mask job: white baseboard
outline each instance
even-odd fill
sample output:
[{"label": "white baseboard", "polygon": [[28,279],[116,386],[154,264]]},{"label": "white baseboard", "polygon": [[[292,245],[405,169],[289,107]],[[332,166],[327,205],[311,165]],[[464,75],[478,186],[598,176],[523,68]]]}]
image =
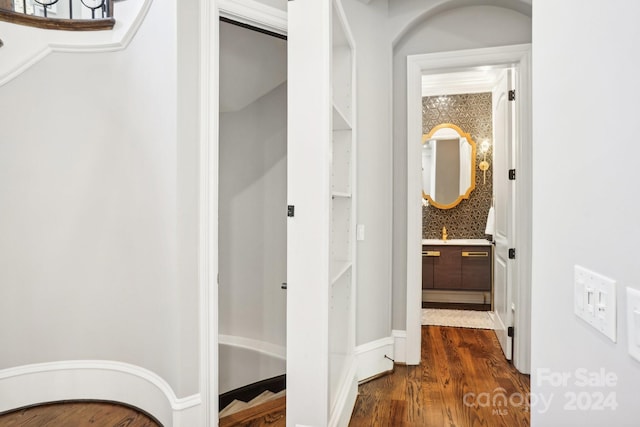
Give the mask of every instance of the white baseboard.
[{"label": "white baseboard", "polygon": [[422,290],[422,301],[426,302],[449,303],[485,304],[491,304],[491,292],[487,291],[452,291],[430,290]]},{"label": "white baseboard", "polygon": [[356,363],[356,359],[353,357],[349,368],[338,391],[336,401],[332,409],[328,427],[347,427],[349,423],[357,397],[357,389],[358,385]]},{"label": "white baseboard", "polygon": [[114,361],[78,360],[80,361],[65,361],[35,364],[0,370],[0,412],[40,403],[68,400],[90,399],[120,402],[143,410],[159,420],[165,427],[187,427],[199,424],[202,411],[202,402],[199,394],[178,398],[169,384],[157,374],[138,366]]},{"label": "white baseboard", "polygon": [[396,363],[406,363],[406,330],[392,330],[392,336],[394,340],[394,353],[395,355],[394,359]]},{"label": "white baseboard", "polygon": [[355,353],[357,362],[357,379],[360,381],[370,378],[393,369],[393,362],[385,357],[385,355],[392,359],[394,358],[394,338],[391,336],[367,343],[356,347]]},{"label": "white baseboard", "polygon": [[257,340],[240,336],[219,334],[218,339],[219,344],[220,344],[243,348],[261,353],[271,357],[277,358],[282,360],[286,360],[286,347],[264,341]]}]

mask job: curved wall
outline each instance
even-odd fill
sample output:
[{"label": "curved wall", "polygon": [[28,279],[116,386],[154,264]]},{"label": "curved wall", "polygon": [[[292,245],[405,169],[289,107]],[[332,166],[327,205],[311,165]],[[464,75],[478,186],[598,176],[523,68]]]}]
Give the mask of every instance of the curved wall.
[{"label": "curved wall", "polygon": [[285,374],[286,370],[286,361],[283,347],[275,352],[266,351],[257,346],[245,345],[246,344],[253,344],[239,342],[232,337],[221,337],[221,342],[219,346],[219,394],[221,394],[266,379]]},{"label": "curved wall", "polygon": [[[198,393],[198,360],[197,179],[197,111],[197,56],[182,48],[197,31],[197,15],[177,10],[175,1],[154,2],[139,30],[126,49],[115,52],[83,54],[51,53],[0,87],[0,197],[3,205],[0,223],[0,343],[0,401],[8,401],[4,384],[17,368],[27,365],[103,361],[121,363],[152,373],[166,383],[178,399]],[[86,379],[89,388],[79,388],[69,395],[64,384],[49,384],[47,398],[87,398],[101,386]],[[110,398],[127,402],[127,389],[121,389]],[[34,388],[12,392],[33,392],[33,404],[43,397]],[[74,373],[81,381],[86,369]],[[190,0],[195,11],[199,2]]]},{"label": "curved wall", "polygon": [[531,42],[531,21],[530,17],[509,9],[492,6],[468,6],[444,11],[417,24],[395,43],[393,54],[393,237],[393,330],[405,330],[406,316],[406,191],[407,172],[406,157],[407,102],[406,97],[406,61],[408,55],[527,43]]}]

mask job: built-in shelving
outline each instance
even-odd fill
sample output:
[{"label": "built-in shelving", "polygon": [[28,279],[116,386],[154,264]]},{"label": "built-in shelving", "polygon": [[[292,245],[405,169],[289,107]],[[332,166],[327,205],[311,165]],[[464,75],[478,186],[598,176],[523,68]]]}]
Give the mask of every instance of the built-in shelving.
[{"label": "built-in shelving", "polygon": [[354,263],[355,243],[355,202],[354,198],[355,166],[354,150],[355,146],[353,103],[354,93],[353,89],[354,69],[353,45],[339,5],[336,0],[333,9],[332,58],[332,129],[331,154],[331,222],[330,256],[331,263],[329,297],[330,304],[329,319],[329,401],[331,413],[338,410],[340,398],[348,390],[355,390],[357,382],[355,375],[355,281],[356,269]]},{"label": "built-in shelving", "polygon": [[332,198],[350,198],[352,197],[351,193],[341,192],[332,192]]},{"label": "built-in shelving", "polygon": [[332,114],[333,122],[333,131],[342,130],[351,130],[352,128],[351,121],[345,113],[341,111],[339,106],[334,103],[333,106],[333,116]]},{"label": "built-in shelving", "polygon": [[[357,259],[355,242],[357,193],[356,172],[356,134],[357,130],[355,92],[355,46],[342,5],[342,0],[331,0],[330,2],[304,1],[290,2],[288,8],[289,26],[288,91],[288,204],[295,207],[288,221],[287,248],[287,279],[290,283],[287,298],[287,383],[287,388],[292,391],[287,400],[287,420],[293,424],[335,427],[347,425],[357,394],[357,369],[355,356]],[[327,86],[332,94],[327,96]]]},{"label": "built-in shelving", "polygon": [[331,284],[334,285],[342,278],[342,276],[349,272],[350,272],[352,265],[352,261],[341,261],[335,260],[331,262],[331,275],[330,273],[331,280]]}]

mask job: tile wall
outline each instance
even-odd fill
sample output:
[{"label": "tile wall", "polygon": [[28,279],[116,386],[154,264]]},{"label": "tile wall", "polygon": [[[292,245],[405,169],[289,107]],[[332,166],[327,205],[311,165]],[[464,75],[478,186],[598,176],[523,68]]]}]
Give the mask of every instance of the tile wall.
[{"label": "tile wall", "polygon": [[423,207],[423,239],[441,239],[442,226],[446,226],[449,239],[465,238],[487,238],[484,232],[493,192],[492,184],[493,180],[492,145],[486,156],[491,166],[486,172],[486,184],[483,184],[483,172],[477,167],[483,156],[480,150],[480,143],[487,138],[492,144],[492,98],[491,93],[452,95],[423,97],[423,133],[428,133],[434,126],[444,123],[453,123],[472,136],[477,145],[476,172],[476,187],[471,193],[469,199],[465,199],[457,206],[451,209],[443,210],[431,206]]}]

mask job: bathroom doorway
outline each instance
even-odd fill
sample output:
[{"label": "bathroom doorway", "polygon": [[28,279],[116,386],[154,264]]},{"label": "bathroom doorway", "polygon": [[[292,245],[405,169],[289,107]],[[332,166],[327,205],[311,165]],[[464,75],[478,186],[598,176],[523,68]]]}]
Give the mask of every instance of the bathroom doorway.
[{"label": "bathroom doorway", "polygon": [[[478,204],[483,212],[465,213],[467,224],[451,224],[462,229],[461,238],[477,237],[479,241],[487,237],[493,239],[495,256],[492,268],[494,278],[489,301],[491,305],[491,321],[507,358],[513,358],[516,368],[525,373],[529,372],[530,326],[529,270],[530,220],[530,157],[526,154],[530,148],[530,50],[528,45],[434,54],[409,56],[408,64],[408,147],[407,296],[407,363],[419,358],[420,328],[422,321],[422,262],[420,254],[424,210],[436,211],[433,207],[416,209],[423,184],[420,160],[421,146],[413,143],[423,135],[423,95],[430,95],[432,104],[445,104],[456,96],[458,101],[471,99],[477,111],[467,114],[467,119],[487,111],[477,106],[488,98],[492,129],[486,137],[487,129],[474,131],[481,140],[475,141],[479,150],[483,147],[488,156],[487,160],[490,166],[487,170],[476,169],[478,189],[485,194]],[[426,237],[442,241],[440,231],[442,218],[425,226],[425,232],[433,234]],[[520,103],[509,101],[510,82],[520,98]],[[518,181],[509,180],[509,169],[518,170]],[[513,132],[513,150],[506,142],[505,134]],[[518,259],[511,259],[509,249],[517,247],[519,254]],[[468,294],[469,298],[483,294],[476,292]],[[434,233],[433,226],[438,228],[438,237]],[[465,244],[479,243],[465,240]],[[487,184],[485,177],[492,180]],[[512,338],[515,349],[511,348]]]},{"label": "bathroom doorway", "polygon": [[219,179],[219,277],[218,281],[219,345],[219,406],[221,418],[254,405],[281,398],[284,394],[286,369],[286,294],[287,224],[283,209],[287,199],[287,37],[221,17],[219,25],[220,32]]}]

